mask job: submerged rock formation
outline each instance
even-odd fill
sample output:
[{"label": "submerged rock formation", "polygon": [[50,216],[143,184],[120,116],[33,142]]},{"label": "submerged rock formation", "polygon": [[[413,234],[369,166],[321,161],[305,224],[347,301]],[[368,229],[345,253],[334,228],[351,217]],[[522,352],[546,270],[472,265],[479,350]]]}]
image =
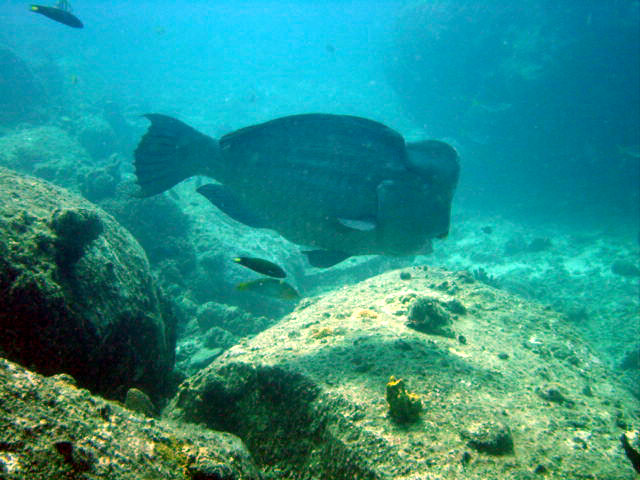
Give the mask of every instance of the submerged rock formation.
[{"label": "submerged rock formation", "polygon": [[45,109],[47,102],[44,89],[25,62],[7,47],[0,45],[0,85],[0,126],[12,126],[20,122],[41,121],[46,118]]},{"label": "submerged rock formation", "polygon": [[171,318],[154,285],[145,254],[133,237],[110,216],[87,201],[42,181],[0,168],[0,355],[47,375],[64,372],[74,376],[81,386],[107,396],[122,398],[129,387],[137,387],[153,396],[163,392],[174,361],[175,334]]},{"label": "submerged rock formation", "polygon": [[[164,413],[173,419],[197,423],[239,435],[269,478],[318,479],[465,479],[510,478],[529,479],[606,478],[610,480],[632,479],[633,469],[620,443],[620,434],[638,422],[638,402],[616,380],[558,313],[477,281],[467,272],[453,273],[418,267],[401,272],[390,272],[319,298],[304,300],[290,316],[253,338],[233,347],[184,383]],[[440,332],[416,330],[408,320],[416,298],[426,299],[446,313],[451,334],[444,336]],[[391,376],[403,379],[416,406],[419,399],[422,408],[410,416],[411,422],[398,422],[384,394]]]},{"label": "submerged rock formation", "polygon": [[142,479],[191,480],[199,479],[257,480],[261,477],[245,447],[239,439],[227,433],[208,431],[192,426],[182,427],[150,419],[126,409],[120,405],[91,395],[85,390],[76,388],[71,377],[64,375],[45,378],[4,359],[0,359],[0,460],[0,478],[7,480],[37,479],[44,480],[75,479],[100,479],[119,480]]}]

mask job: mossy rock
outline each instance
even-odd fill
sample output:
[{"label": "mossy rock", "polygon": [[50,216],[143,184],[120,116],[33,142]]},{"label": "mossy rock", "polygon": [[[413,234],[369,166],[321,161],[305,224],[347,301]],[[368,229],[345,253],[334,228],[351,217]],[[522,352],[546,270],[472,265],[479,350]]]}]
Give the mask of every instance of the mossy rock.
[{"label": "mossy rock", "polygon": [[134,238],[109,215],[80,197],[42,181],[0,168],[0,352],[8,358],[45,374],[69,373],[83,386],[107,396],[122,398],[129,387],[137,387],[153,395],[162,393],[173,364],[175,340],[171,317],[154,284],[145,254]]},{"label": "mossy rock", "polygon": [[[183,382],[164,414],[171,418],[230,432],[241,437],[269,478],[404,480],[435,477],[474,480],[493,478],[532,478],[544,475],[545,480],[594,477],[621,480],[632,478],[633,470],[620,444],[621,427],[638,423],[638,403],[559,313],[478,282],[467,282],[468,274],[416,268],[402,270],[412,274],[402,279],[396,270],[304,302],[277,324],[224,352],[205,368]],[[467,340],[463,343],[456,338],[423,333],[407,325],[407,307],[418,298],[428,298],[455,321],[456,333]],[[577,364],[542,352],[567,339]],[[536,393],[561,384],[566,400],[560,404]],[[388,398],[385,389],[391,375],[401,376],[404,382],[392,381]],[[400,418],[412,420],[405,423],[388,411],[391,402]],[[418,396],[423,408],[418,413]]]},{"label": "mossy rock", "polygon": [[231,434],[199,428],[193,425],[170,424],[158,419],[152,420],[125,408],[117,402],[105,400],[71,384],[69,375],[58,375],[47,378],[0,357],[0,425],[0,477],[4,480],[36,479],[40,480],[83,479],[129,480],[133,479],[192,480],[200,479],[261,480],[261,476],[241,440]]}]

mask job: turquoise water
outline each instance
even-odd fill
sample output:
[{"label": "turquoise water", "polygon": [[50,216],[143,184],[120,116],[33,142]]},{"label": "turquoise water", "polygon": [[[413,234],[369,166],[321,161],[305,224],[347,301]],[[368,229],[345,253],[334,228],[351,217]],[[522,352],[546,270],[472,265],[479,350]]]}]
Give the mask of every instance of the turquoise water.
[{"label": "turquoise water", "polygon": [[[617,478],[633,474],[619,443],[623,431],[637,429],[640,365],[640,0],[545,0],[506,1],[423,0],[337,1],[320,0],[128,1],[73,0],[71,7],[85,27],[77,30],[30,11],[27,2],[0,0],[0,182],[0,285],[0,355],[47,375],[63,370],[93,392],[122,401],[131,386],[147,391],[160,412],[184,381],[207,366],[255,356],[256,366],[277,338],[295,358],[290,365],[269,349],[267,374],[258,374],[260,395],[233,404],[259,367],[237,380],[230,369],[230,402],[217,378],[207,394],[181,395],[200,382],[184,383],[177,399],[205,400],[185,417],[211,411],[214,428],[227,428],[241,417],[247,420],[252,453],[265,451],[260,435],[284,436],[284,451],[257,457],[271,478],[284,478],[270,462],[271,454],[286,463],[298,446],[315,462],[315,443],[334,437],[315,426],[301,443],[295,435],[307,412],[288,402],[308,387],[287,384],[291,365],[312,365],[330,393],[365,383],[370,391],[345,414],[349,424],[372,427],[372,437],[335,434],[336,439],[377,449],[378,441],[397,447],[399,464],[412,455],[435,476],[440,474],[431,443],[446,453],[450,479],[477,468],[518,469],[524,479],[577,468],[582,478],[597,478],[600,465],[575,465],[548,446],[557,424],[569,432],[557,447],[625,467]],[[437,417],[438,411],[473,421],[496,414],[501,421],[517,418],[518,397],[534,406],[513,425],[517,457],[470,455],[461,432]],[[389,422],[383,391],[390,374],[405,375],[414,370],[411,389],[435,381],[434,388],[420,390],[431,422],[401,429]],[[417,340],[404,341],[404,316],[412,317],[409,301],[421,294],[447,327],[422,330]],[[59,191],[8,174],[4,167],[49,181],[91,201],[132,233],[142,250],[101,213]],[[13,449],[31,463],[29,445],[0,438],[0,477],[17,464]],[[351,478],[351,461],[341,443],[328,463]],[[449,393],[454,402],[471,394],[482,412],[441,402]],[[196,130],[170,120],[151,131],[148,113],[170,115]],[[339,289],[398,268],[405,269],[354,288],[352,296]],[[6,407],[12,425],[22,424],[28,438],[35,437],[29,423]],[[509,299],[481,284],[499,288],[545,307]],[[567,403],[552,382],[558,374],[571,400]],[[386,363],[387,353],[406,371],[389,372]],[[471,321],[466,310],[486,322],[488,333]],[[554,362],[565,362],[566,376],[550,371]],[[334,347],[351,327],[346,346]],[[4,389],[12,399],[19,386]],[[291,117],[313,112],[333,115]],[[581,336],[594,348],[583,350]],[[310,344],[320,353],[303,353]],[[352,366],[342,356],[352,351]],[[50,441],[42,454],[49,461]],[[208,394],[221,405],[209,406]]]},{"label": "turquoise water", "polygon": [[[595,343],[612,364],[619,364],[637,349],[638,276],[610,270],[618,259],[638,268],[640,163],[640,1],[578,2],[528,1],[505,7],[504,2],[350,1],[102,2],[76,0],[71,7],[86,27],[75,30],[30,12],[24,2],[0,1],[0,44],[14,52],[32,74],[34,88],[24,92],[11,85],[17,72],[10,62],[2,66],[5,105],[38,110],[38,114],[6,119],[1,127],[4,138],[31,138],[39,126],[56,126],[88,153],[80,163],[86,171],[108,169],[111,183],[99,187],[72,179],[74,157],[48,158],[49,146],[26,161],[4,163],[79,191],[114,214],[142,243],[163,285],[186,318],[197,306],[213,300],[275,317],[292,307],[239,294],[232,285],[247,279],[245,271],[229,265],[228,257],[244,253],[271,259],[290,271],[294,285],[309,295],[395,267],[430,261],[449,268],[485,269],[513,291],[562,308]],[[436,243],[435,257],[358,259],[325,271],[310,270],[294,246],[271,232],[259,233],[214,213],[192,190],[204,180],[191,180],[152,202],[113,207],[121,185],[133,182],[133,149],[149,123],[140,116],[151,111],[174,116],[213,137],[285,115],[314,112],[357,115],[388,125],[410,140],[436,138],[450,143],[460,153],[461,177],[454,199],[450,239]],[[60,140],[59,130],[45,134]],[[592,291],[604,292],[595,300]]]},{"label": "turquoise water", "polygon": [[616,222],[636,222],[638,215],[640,110],[638,44],[638,2],[525,2],[509,8],[498,2],[246,2],[76,2],[71,6],[86,25],[82,30],[71,29],[29,12],[21,2],[2,2],[0,12],[2,41],[44,72],[40,79],[53,93],[67,96],[63,105],[51,105],[59,114],[84,102],[95,105],[108,98],[131,114],[153,111],[174,114],[208,133],[218,134],[286,114],[313,112],[348,113],[378,120],[406,134],[450,139],[462,153],[464,169],[457,200],[469,206],[515,212],[526,218],[581,219],[595,223],[615,217]]}]

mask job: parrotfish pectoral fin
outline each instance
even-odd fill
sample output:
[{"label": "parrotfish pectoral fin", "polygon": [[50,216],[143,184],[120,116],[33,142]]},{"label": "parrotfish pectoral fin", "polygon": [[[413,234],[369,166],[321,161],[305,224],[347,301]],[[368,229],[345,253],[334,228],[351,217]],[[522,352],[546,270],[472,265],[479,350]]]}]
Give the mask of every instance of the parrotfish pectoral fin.
[{"label": "parrotfish pectoral fin", "polygon": [[201,194],[215,206],[231,218],[252,228],[265,228],[266,226],[262,220],[242,203],[241,199],[230,189],[222,185],[216,184],[206,184],[197,188],[197,192]]},{"label": "parrotfish pectoral fin", "polygon": [[338,218],[338,222],[345,227],[353,230],[364,231],[372,231],[376,228],[376,224],[375,220],[367,219],[350,219]]},{"label": "parrotfish pectoral fin", "polygon": [[329,268],[345,260],[351,256],[345,252],[321,250],[312,250],[310,251],[303,251],[311,266],[318,268]]},{"label": "parrotfish pectoral fin", "polygon": [[161,193],[185,179],[195,175],[207,172],[207,167],[217,160],[219,156],[219,148],[216,140],[201,133],[182,122],[169,116],[157,114],[148,114],[144,116],[151,121],[151,125],[135,150],[135,166],[137,181],[140,187],[139,196],[146,197]]}]

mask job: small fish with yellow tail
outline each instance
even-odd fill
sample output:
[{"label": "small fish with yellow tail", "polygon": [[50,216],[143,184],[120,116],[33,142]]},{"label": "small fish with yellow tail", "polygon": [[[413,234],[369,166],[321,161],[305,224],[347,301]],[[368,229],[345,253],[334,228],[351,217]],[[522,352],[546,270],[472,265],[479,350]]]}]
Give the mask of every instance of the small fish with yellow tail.
[{"label": "small fish with yellow tail", "polygon": [[288,301],[294,301],[300,298],[299,294],[292,286],[285,282],[285,281],[273,278],[262,278],[255,280],[241,283],[235,286],[238,291],[249,291],[261,295]]}]

